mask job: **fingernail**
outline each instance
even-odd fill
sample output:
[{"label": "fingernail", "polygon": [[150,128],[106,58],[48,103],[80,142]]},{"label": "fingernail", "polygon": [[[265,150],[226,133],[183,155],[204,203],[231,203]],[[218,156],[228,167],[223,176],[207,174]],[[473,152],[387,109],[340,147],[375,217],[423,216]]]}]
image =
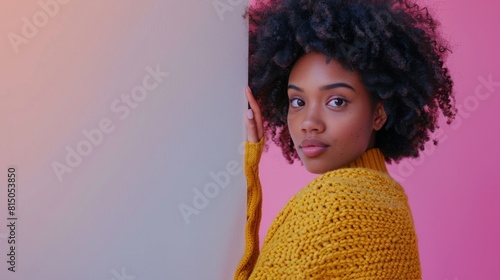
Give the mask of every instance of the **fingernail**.
[{"label": "fingernail", "polygon": [[254,118],[253,111],[250,109],[248,109],[247,112],[247,118],[249,119],[253,119]]}]

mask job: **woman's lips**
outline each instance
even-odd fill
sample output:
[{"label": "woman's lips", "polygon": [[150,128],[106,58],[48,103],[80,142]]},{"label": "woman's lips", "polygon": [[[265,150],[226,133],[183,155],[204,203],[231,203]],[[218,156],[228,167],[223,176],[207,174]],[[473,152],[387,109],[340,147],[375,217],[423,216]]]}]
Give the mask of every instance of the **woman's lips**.
[{"label": "woman's lips", "polygon": [[303,141],[299,147],[303,154],[308,157],[315,157],[319,155],[325,151],[328,147],[328,145],[321,142],[321,141],[314,139],[307,139]]}]

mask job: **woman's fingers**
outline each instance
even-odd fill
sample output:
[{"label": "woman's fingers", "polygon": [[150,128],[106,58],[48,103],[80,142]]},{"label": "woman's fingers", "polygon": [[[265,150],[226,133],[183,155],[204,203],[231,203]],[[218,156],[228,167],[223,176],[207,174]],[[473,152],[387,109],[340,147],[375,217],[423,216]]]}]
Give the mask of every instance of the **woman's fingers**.
[{"label": "woman's fingers", "polygon": [[250,88],[247,86],[246,88],[246,92],[247,98],[250,104],[255,120],[257,126],[257,130],[259,139],[263,136],[264,132],[263,125],[263,120],[261,110],[259,105],[255,99],[252,93]]},{"label": "woman's fingers", "polygon": [[262,138],[264,133],[262,116],[260,108],[253,95],[249,87],[247,87],[245,91],[246,97],[251,109],[247,109],[246,120],[247,136],[247,140],[254,143],[258,142]]},{"label": "woman's fingers", "polygon": [[258,136],[257,127],[255,121],[255,119],[253,113],[251,109],[249,109],[247,110],[246,119],[247,141],[253,143],[257,143],[259,139]]}]

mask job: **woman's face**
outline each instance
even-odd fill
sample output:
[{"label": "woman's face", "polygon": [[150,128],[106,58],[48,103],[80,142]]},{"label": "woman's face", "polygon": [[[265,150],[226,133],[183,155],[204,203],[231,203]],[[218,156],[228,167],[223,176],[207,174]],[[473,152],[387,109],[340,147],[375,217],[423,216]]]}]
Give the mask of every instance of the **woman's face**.
[{"label": "woman's face", "polygon": [[354,160],[368,149],[374,146],[374,139],[375,131],[381,128],[387,118],[382,103],[374,103],[357,73],[345,70],[337,61],[331,60],[327,65],[325,55],[318,53],[310,53],[301,57],[295,64],[289,76],[288,88],[289,106],[287,121],[290,134],[299,156],[309,172],[320,174],[329,171],[337,169]]}]

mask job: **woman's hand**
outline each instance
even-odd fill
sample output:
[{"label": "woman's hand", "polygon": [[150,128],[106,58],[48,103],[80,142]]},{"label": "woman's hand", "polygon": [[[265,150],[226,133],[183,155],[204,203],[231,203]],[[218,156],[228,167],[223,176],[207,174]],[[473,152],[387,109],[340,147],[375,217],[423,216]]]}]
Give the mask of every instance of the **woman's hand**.
[{"label": "woman's hand", "polygon": [[251,109],[248,109],[246,116],[246,119],[247,141],[253,143],[257,143],[263,137],[264,133],[263,125],[262,116],[260,108],[251,91],[247,85],[245,92],[247,99]]}]

